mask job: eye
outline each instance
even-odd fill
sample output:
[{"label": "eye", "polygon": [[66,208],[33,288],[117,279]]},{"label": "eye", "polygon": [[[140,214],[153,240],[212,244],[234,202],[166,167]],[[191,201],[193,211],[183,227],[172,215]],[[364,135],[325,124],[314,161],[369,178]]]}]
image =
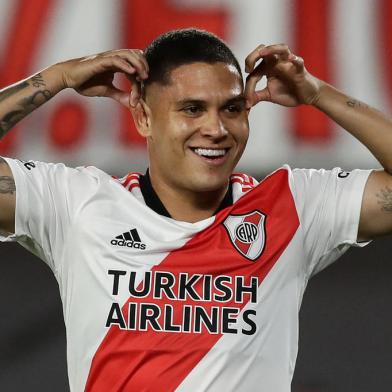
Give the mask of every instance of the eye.
[{"label": "eye", "polygon": [[238,113],[242,111],[243,109],[243,105],[237,104],[229,104],[225,109],[227,112],[232,113]]},{"label": "eye", "polygon": [[195,105],[190,105],[192,106],[187,106],[182,109],[182,111],[189,115],[193,115],[192,116],[199,114],[203,110],[202,107]]}]

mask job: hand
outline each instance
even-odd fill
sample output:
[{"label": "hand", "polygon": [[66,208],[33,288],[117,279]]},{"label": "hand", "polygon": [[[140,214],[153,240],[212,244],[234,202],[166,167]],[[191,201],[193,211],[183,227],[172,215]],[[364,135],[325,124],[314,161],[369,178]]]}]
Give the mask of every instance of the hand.
[{"label": "hand", "polygon": [[[245,61],[245,71],[249,74],[246,81],[245,90],[245,95],[247,99],[249,109],[261,101],[267,101],[289,107],[293,107],[302,104],[314,104],[318,99],[323,82],[310,74],[305,68],[303,59],[293,54],[286,44],[280,44],[268,46],[261,45],[248,55]],[[256,90],[257,83],[261,80],[264,75],[267,79],[267,83],[265,88],[261,90]],[[259,60],[261,61],[256,65]]]},{"label": "hand", "polygon": [[[92,97],[96,96],[101,97],[108,97],[117,101],[127,107],[132,106],[136,106],[141,96],[140,82],[148,78],[148,65],[142,51],[137,49],[122,49],[105,52],[91,56],[74,59],[58,64],[61,67],[62,77],[64,88],[68,87],[74,89],[81,95]],[[132,83],[132,91],[122,91],[113,85],[114,74],[119,72],[124,74]]]}]

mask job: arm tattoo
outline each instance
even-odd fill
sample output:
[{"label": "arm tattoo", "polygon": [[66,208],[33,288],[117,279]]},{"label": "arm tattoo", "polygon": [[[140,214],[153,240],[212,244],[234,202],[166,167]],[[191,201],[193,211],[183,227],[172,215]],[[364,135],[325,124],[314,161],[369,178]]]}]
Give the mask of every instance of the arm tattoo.
[{"label": "arm tattoo", "polygon": [[352,108],[368,108],[369,106],[365,104],[364,103],[354,99],[350,99],[346,102],[347,106],[348,106]]},{"label": "arm tattoo", "polygon": [[392,188],[388,186],[387,186],[383,189],[381,189],[379,193],[376,193],[376,196],[379,200],[377,202],[381,207],[381,211],[389,213],[392,213]]},{"label": "arm tattoo", "polygon": [[29,97],[24,100],[23,103],[25,107],[26,108],[30,109],[29,106],[32,106],[31,110],[32,110],[41,105],[50,99],[52,96],[49,90],[39,90]]},{"label": "arm tattoo", "polygon": [[46,87],[46,85],[42,77],[41,73],[39,73],[35,75],[31,78],[32,84],[33,86],[37,88],[42,87]]},{"label": "arm tattoo", "polygon": [[8,130],[11,128],[24,117],[23,111],[19,110],[15,111],[12,111],[6,114],[0,121],[0,138],[4,137]]},{"label": "arm tattoo", "polygon": [[24,81],[19,84],[9,88],[2,92],[0,92],[0,102],[31,85],[36,88],[45,88],[34,92],[34,93],[29,96],[24,98],[9,112],[4,115],[0,120],[0,139],[5,136],[9,129],[10,129],[28,114],[49,100],[52,96],[51,92],[46,88],[45,90],[46,84],[41,74],[39,73],[32,77],[29,81]]},{"label": "arm tattoo", "polygon": [[29,83],[26,81],[24,81],[20,83],[11,87],[7,88],[2,91],[0,91],[0,102],[4,100],[18,92],[29,86]]},{"label": "arm tattoo", "polygon": [[14,194],[16,191],[15,183],[12,177],[8,176],[0,176],[0,194]]}]

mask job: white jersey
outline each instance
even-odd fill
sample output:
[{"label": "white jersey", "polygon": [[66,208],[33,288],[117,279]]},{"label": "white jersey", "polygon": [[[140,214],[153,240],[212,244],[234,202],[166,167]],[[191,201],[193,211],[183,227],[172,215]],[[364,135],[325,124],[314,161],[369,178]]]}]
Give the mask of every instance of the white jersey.
[{"label": "white jersey", "polygon": [[131,174],[118,180],[93,167],[72,169],[62,165],[6,159],[14,175],[17,193],[15,234],[1,240],[18,242],[41,258],[51,267],[59,284],[66,326],[68,369],[71,390],[100,392],[123,391],[240,391],[289,392],[297,354],[298,336],[298,312],[308,279],[335,260],[351,245],[355,245],[362,197],[369,171],[316,170],[281,168],[258,183],[251,177],[241,174],[231,176],[233,203],[210,218],[194,223],[181,222],[159,214],[147,206],[140,189],[139,174]]}]

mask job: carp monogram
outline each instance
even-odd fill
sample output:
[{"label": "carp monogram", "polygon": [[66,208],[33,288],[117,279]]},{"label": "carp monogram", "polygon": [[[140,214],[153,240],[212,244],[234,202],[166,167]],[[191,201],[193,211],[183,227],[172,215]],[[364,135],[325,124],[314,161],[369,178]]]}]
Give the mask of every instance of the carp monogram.
[{"label": "carp monogram", "polygon": [[232,243],[240,254],[250,260],[255,261],[262,253],[264,249],[266,240],[265,225],[266,215],[256,210],[244,215],[229,215],[223,223],[228,233]]}]

